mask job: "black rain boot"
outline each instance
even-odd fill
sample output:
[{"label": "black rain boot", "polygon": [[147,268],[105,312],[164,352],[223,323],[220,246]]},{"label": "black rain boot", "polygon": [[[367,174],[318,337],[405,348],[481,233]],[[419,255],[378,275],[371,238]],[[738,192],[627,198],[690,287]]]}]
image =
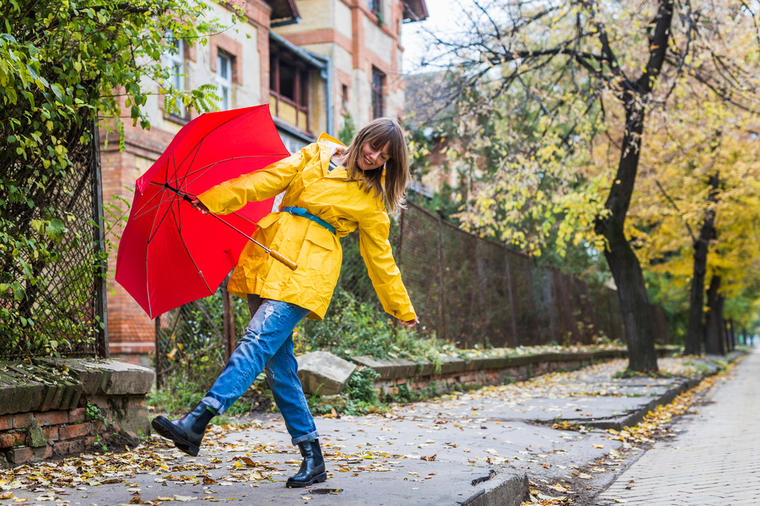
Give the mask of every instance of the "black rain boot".
[{"label": "black rain boot", "polygon": [[317,483],[324,482],[327,476],[326,474],[324,460],[318,438],[317,440],[302,442],[298,444],[301,453],[304,459],[297,474],[291,477],[287,481],[286,486],[290,488],[296,488],[303,487]]},{"label": "black rain boot", "polygon": [[218,412],[212,408],[202,403],[200,403],[190,412],[178,420],[174,421],[169,420],[163,416],[158,416],[153,419],[151,424],[157,433],[164,437],[173,441],[178,449],[192,456],[197,456],[199,451],[199,447],[203,437],[208,423]]}]

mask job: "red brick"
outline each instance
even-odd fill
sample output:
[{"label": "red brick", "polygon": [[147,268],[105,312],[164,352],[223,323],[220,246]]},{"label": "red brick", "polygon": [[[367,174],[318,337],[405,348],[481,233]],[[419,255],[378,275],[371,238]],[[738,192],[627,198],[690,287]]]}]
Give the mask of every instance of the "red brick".
[{"label": "red brick", "polygon": [[10,462],[14,464],[21,464],[26,462],[30,460],[33,456],[33,452],[31,448],[25,447],[16,447],[8,451],[7,455]]},{"label": "red brick", "polygon": [[23,445],[27,435],[23,432],[7,432],[0,434],[0,448],[10,448],[17,445]]},{"label": "red brick", "polygon": [[68,423],[69,419],[68,412],[66,411],[50,411],[46,412],[40,413],[37,416],[37,420],[40,426],[53,425],[59,425],[63,424]]},{"label": "red brick", "polygon": [[65,441],[59,441],[55,443],[54,448],[55,453],[62,456],[67,455],[84,452],[85,448],[85,440],[81,439]]},{"label": "red brick", "polygon": [[16,428],[24,429],[31,425],[35,418],[32,413],[23,413],[14,415],[13,422],[13,427]]},{"label": "red brick", "polygon": [[79,423],[85,421],[86,413],[86,408],[77,408],[69,411],[69,416],[68,423]]},{"label": "red brick", "polygon": [[33,449],[33,460],[43,460],[48,458],[53,455],[53,447],[49,445],[48,446]]},{"label": "red brick", "polygon": [[55,441],[59,439],[59,426],[49,426],[42,429],[42,431],[48,441]]},{"label": "red brick", "polygon": [[10,429],[13,428],[13,415],[3,415],[1,416],[0,417],[0,431],[5,431]]},{"label": "red brick", "polygon": [[67,440],[89,435],[92,427],[90,423],[80,423],[82,424],[68,425],[59,427],[59,440]]}]

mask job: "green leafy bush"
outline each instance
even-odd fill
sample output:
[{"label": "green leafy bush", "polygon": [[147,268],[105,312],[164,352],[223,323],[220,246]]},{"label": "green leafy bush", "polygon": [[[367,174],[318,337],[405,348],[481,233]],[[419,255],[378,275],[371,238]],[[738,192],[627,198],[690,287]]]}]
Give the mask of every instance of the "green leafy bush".
[{"label": "green leafy bush", "polygon": [[62,289],[74,283],[94,282],[94,277],[101,275],[102,252],[74,260],[86,269],[65,271],[51,284],[50,270],[68,251],[97,250],[95,228],[108,226],[97,222],[80,230],[69,226],[83,212],[72,207],[79,192],[87,191],[86,178],[92,162],[93,124],[102,119],[102,125],[121,132],[124,113],[143,128],[150,127],[145,107],[149,95],[156,91],[144,88],[144,82],[164,83],[162,92],[200,112],[213,108],[211,84],[182,93],[167,82],[169,73],[160,58],[173,47],[166,33],[205,45],[208,34],[220,31],[219,24],[206,18],[211,8],[202,0],[142,0],[138,2],[90,2],[14,0],[0,3],[0,91],[3,120],[0,124],[0,325],[0,354],[63,354],[72,349],[71,342],[92,340],[102,324],[93,314],[93,308]]},{"label": "green leafy bush", "polygon": [[393,318],[383,312],[376,305],[359,301],[354,295],[339,287],[335,292],[330,309],[322,322],[305,321],[299,331],[298,352],[317,350],[329,351],[340,357],[348,359],[352,356],[369,356],[380,359],[401,358],[438,363],[444,355],[456,353],[456,349],[451,343],[432,337],[428,337],[394,322]]}]

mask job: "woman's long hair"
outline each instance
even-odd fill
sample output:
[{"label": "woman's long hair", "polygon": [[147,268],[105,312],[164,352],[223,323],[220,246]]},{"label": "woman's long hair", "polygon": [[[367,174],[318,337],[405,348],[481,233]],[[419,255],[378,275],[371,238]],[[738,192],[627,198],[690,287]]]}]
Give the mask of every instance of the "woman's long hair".
[{"label": "woman's long hair", "polygon": [[[405,207],[405,190],[409,172],[408,167],[408,150],[402,129],[398,122],[390,118],[378,118],[366,125],[356,134],[347,148],[344,164],[351,179],[361,181],[367,192],[374,191],[378,196],[382,196],[390,212],[395,212],[399,209]],[[361,148],[365,143],[369,143],[373,149],[381,149],[389,142],[389,158],[383,166],[370,171],[362,171],[359,167],[357,161],[361,153]],[[385,180],[383,185],[383,169],[385,173]]]}]

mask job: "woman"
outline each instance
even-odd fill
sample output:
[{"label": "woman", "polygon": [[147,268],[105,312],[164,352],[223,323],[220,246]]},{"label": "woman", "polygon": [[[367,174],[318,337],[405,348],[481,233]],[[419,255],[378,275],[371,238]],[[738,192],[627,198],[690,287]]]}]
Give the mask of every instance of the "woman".
[{"label": "woman", "polygon": [[299,267],[293,271],[275,260],[262,249],[250,242],[244,249],[227,287],[230,292],[247,296],[252,315],[251,321],[224,369],[200,404],[179,420],[171,421],[161,415],[153,419],[152,425],[159,434],[173,441],[179,450],[196,456],[210,418],[226,411],[264,369],[276,403],[282,414],[293,443],[299,446],[303,459],[299,472],[287,480],[287,487],[302,487],[326,480],[325,467],[316,429],[297,374],[297,363],[293,353],[292,330],[305,317],[320,320],[324,317],[339,275],[343,252],[338,239],[359,228],[361,252],[371,280],[385,311],[410,327],[418,321],[394,260],[388,239],[390,222],[385,208],[392,212],[401,207],[408,174],[408,153],[402,130],[395,120],[380,117],[361,129],[348,147],[326,134],[297,153],[265,168],[220,184],[199,195],[193,205],[202,211],[220,214],[232,213],[250,201],[264,200],[285,191],[280,210],[259,220],[255,237],[258,241],[296,261]]}]

